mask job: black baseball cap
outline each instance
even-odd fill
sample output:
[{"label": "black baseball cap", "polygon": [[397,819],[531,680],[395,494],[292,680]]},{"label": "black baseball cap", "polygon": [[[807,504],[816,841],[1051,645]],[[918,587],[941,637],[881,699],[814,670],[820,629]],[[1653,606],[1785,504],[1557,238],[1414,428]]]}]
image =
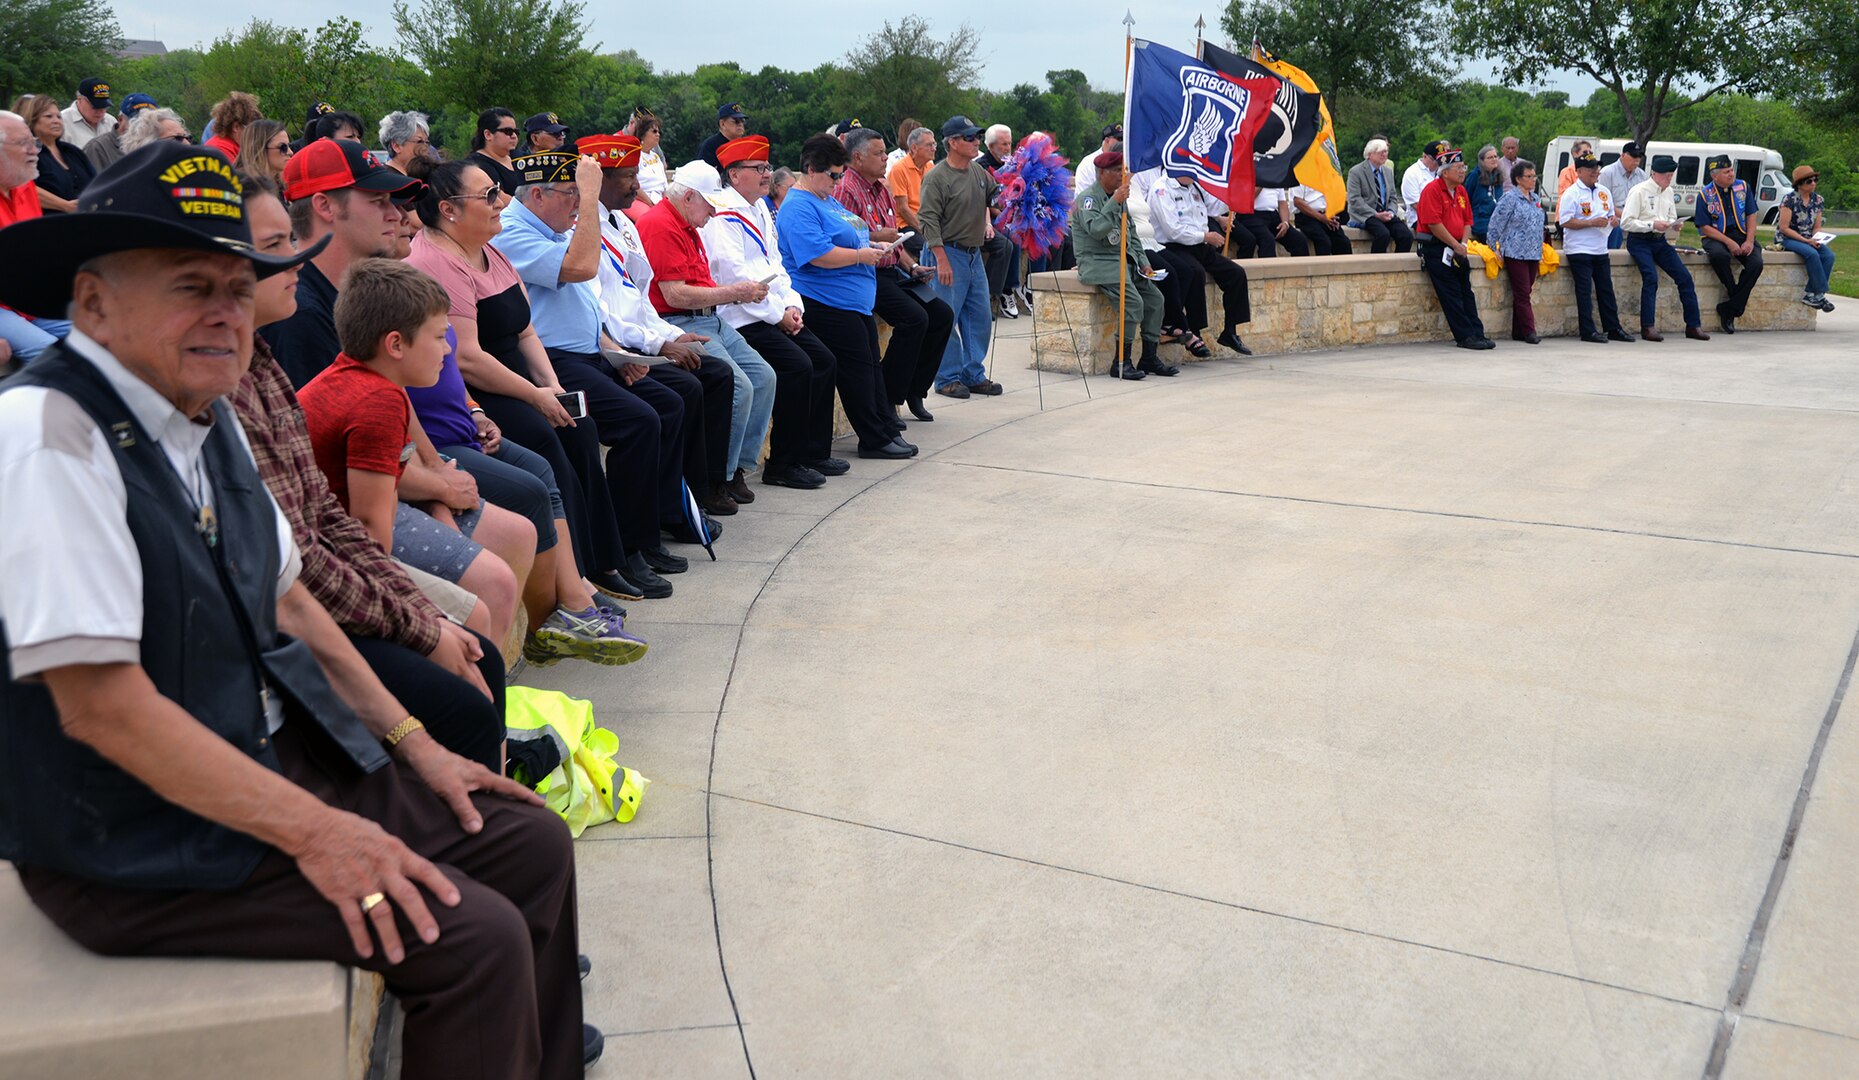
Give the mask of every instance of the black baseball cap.
[{"label": "black baseball cap", "polygon": [[1449,144],[1446,140],[1433,140],[1425,144],[1422,151],[1425,156],[1438,158],[1443,150],[1447,149]]},{"label": "black baseball cap", "polygon": [[568,130],[567,126],[561,123],[557,114],[553,112],[545,112],[530,116],[525,122],[525,130],[531,133],[542,132],[555,135],[561,135]]},{"label": "black baseball cap", "polygon": [[858,118],[848,118],[835,125],[832,134],[842,137],[863,125]]},{"label": "black baseball cap", "polygon": [[717,111],[717,117],[719,121],[725,119],[748,119],[748,115],[743,110],[741,104],[732,102],[720,105]]},{"label": "black baseball cap", "polygon": [[1600,168],[1600,160],[1591,152],[1584,152],[1574,157],[1572,164],[1575,169]]},{"label": "black baseball cap", "polygon": [[1629,155],[1639,159],[1645,158],[1645,149],[1643,145],[1636,141],[1629,141],[1623,147],[1621,153],[1625,155]]},{"label": "black baseball cap", "polygon": [[283,172],[282,181],[286,200],[293,201],[318,193],[351,188],[374,192],[399,192],[418,181],[375,161],[357,140],[321,138],[308,144],[291,157]]},{"label": "black baseball cap", "polygon": [[960,136],[969,137],[979,135],[983,129],[978,125],[973,124],[966,116],[959,114],[950,118],[941,126],[940,133],[945,138]]},{"label": "black baseball cap", "polygon": [[574,181],[579,154],[560,151],[546,151],[513,157],[511,166],[518,175],[520,184],[542,184]]},{"label": "black baseball cap", "polygon": [[306,125],[313,124],[321,117],[336,112],[335,107],[326,101],[317,101],[307,107],[306,120]]},{"label": "black baseball cap", "polygon": [[78,84],[77,92],[79,97],[87,99],[94,107],[108,109],[112,104],[110,87],[105,80],[93,77],[85,79]]},{"label": "black baseball cap", "polygon": [[1123,135],[1123,129],[1121,123],[1117,122],[1105,126],[1100,133],[1100,138],[1116,138],[1121,139]]},{"label": "black baseball cap", "polygon": [[260,279],[301,264],[323,251],[329,237],[289,256],[263,255],[254,249],[241,186],[228,159],[215,149],[162,139],[136,150],[98,176],[79,196],[77,212],[28,219],[0,232],[0,303],[34,316],[62,317],[71,300],[74,275],[83,263],[99,256],[139,249],[181,249],[237,255],[252,262]]}]

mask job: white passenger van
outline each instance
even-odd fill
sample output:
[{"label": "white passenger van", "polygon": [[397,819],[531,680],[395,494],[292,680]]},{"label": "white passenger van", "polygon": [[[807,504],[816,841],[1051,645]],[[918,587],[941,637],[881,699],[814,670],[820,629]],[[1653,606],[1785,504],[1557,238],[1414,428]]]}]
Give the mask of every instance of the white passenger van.
[{"label": "white passenger van", "polygon": [[[1702,166],[1712,155],[1727,154],[1736,166],[1737,176],[1755,190],[1759,205],[1758,223],[1772,224],[1781,199],[1792,187],[1778,151],[1746,144],[1671,142],[1655,140],[1650,145],[1643,167],[1649,168],[1651,158],[1662,153],[1676,159],[1678,167],[1672,184],[1681,214],[1690,217],[1698,194],[1709,179]],[[1551,141],[1545,150],[1541,190],[1556,192],[1559,173],[1570,164],[1573,144],[1583,138],[1590,142],[1603,167],[1615,161],[1627,140],[1563,135]]]}]

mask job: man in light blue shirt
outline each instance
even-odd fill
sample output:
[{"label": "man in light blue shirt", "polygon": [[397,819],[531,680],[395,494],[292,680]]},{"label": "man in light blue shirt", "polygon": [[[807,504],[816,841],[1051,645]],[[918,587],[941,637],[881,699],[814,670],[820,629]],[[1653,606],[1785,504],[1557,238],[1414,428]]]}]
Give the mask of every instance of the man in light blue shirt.
[{"label": "man in light blue shirt", "polygon": [[599,229],[576,230],[580,216],[599,222],[602,170],[595,158],[550,150],[513,159],[519,187],[502,213],[503,229],[495,241],[529,289],[532,323],[564,388],[586,395],[585,422],[594,422],[601,442],[609,448],[605,471],[627,555],[624,575],[653,598],[670,595],[671,587],[657,575],[684,572],[688,561],[665,550],[659,531],[682,522],[683,403],[677,392],[648,377],[649,367],[628,358],[602,331],[599,298],[594,284],[601,254]]}]

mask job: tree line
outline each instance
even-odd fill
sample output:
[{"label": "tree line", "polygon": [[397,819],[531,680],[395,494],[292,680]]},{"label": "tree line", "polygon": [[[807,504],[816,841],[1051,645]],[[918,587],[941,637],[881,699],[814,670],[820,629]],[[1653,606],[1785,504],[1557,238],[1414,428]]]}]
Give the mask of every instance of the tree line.
[{"label": "tree line", "polygon": [[[1122,88],[1098,89],[1077,69],[1054,69],[1002,91],[978,85],[984,34],[965,24],[941,35],[921,16],[886,22],[839,59],[805,71],[723,62],[671,73],[634,48],[609,54],[590,47],[584,9],[579,0],[396,0],[393,47],[371,45],[358,22],[338,17],[311,29],[256,18],[204,47],[134,60],[104,59],[116,27],[104,0],[0,0],[0,80],[10,93],[40,88],[64,95],[84,75],[103,74],[120,93],[146,92],[199,126],[213,103],[235,88],[256,94],[266,112],[299,130],[309,104],[326,100],[374,122],[387,112],[412,107],[432,116],[434,144],[461,155],[480,109],[499,104],[521,115],[552,110],[577,133],[615,130],[638,105],[661,118],[666,159],[676,165],[714,129],[717,104],[739,100],[752,115],[751,130],[769,136],[776,161],[792,162],[803,139],[842,119],[855,118],[890,135],[906,116],[934,126],[955,112],[1024,133],[1045,130],[1071,156],[1095,151],[1103,126],[1121,119]],[[1827,0],[1813,8],[1790,9],[1777,0],[1744,0],[1735,32],[1693,26],[1690,0],[1639,0],[1587,38],[1506,30],[1536,25],[1538,0],[1452,0],[1446,19],[1414,19],[1414,10],[1376,0],[1229,0],[1220,22],[1226,39],[1242,50],[1256,37],[1313,75],[1329,97],[1345,166],[1371,135],[1387,136],[1401,160],[1435,137],[1473,148],[1515,134],[1530,157],[1561,134],[1757,143],[1819,168],[1830,205],[1859,209],[1859,132],[1851,106],[1859,101],[1859,44],[1838,35],[1799,40],[1804,27],[1850,28],[1858,0]],[[1596,87],[1587,98],[1521,89],[1552,68],[1594,72]],[[1464,59],[1486,59],[1498,74],[1494,81],[1453,77]],[[1139,25],[1138,31],[1186,51],[1194,44]]]}]

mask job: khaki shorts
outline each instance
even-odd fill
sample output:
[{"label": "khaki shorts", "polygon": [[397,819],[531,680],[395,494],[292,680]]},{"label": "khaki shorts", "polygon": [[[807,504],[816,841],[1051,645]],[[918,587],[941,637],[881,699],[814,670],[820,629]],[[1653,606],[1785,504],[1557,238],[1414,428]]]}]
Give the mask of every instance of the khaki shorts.
[{"label": "khaki shorts", "polygon": [[474,594],[458,585],[410,565],[396,560],[397,565],[401,567],[421,591],[451,620],[462,625],[470,616],[478,601]]}]

